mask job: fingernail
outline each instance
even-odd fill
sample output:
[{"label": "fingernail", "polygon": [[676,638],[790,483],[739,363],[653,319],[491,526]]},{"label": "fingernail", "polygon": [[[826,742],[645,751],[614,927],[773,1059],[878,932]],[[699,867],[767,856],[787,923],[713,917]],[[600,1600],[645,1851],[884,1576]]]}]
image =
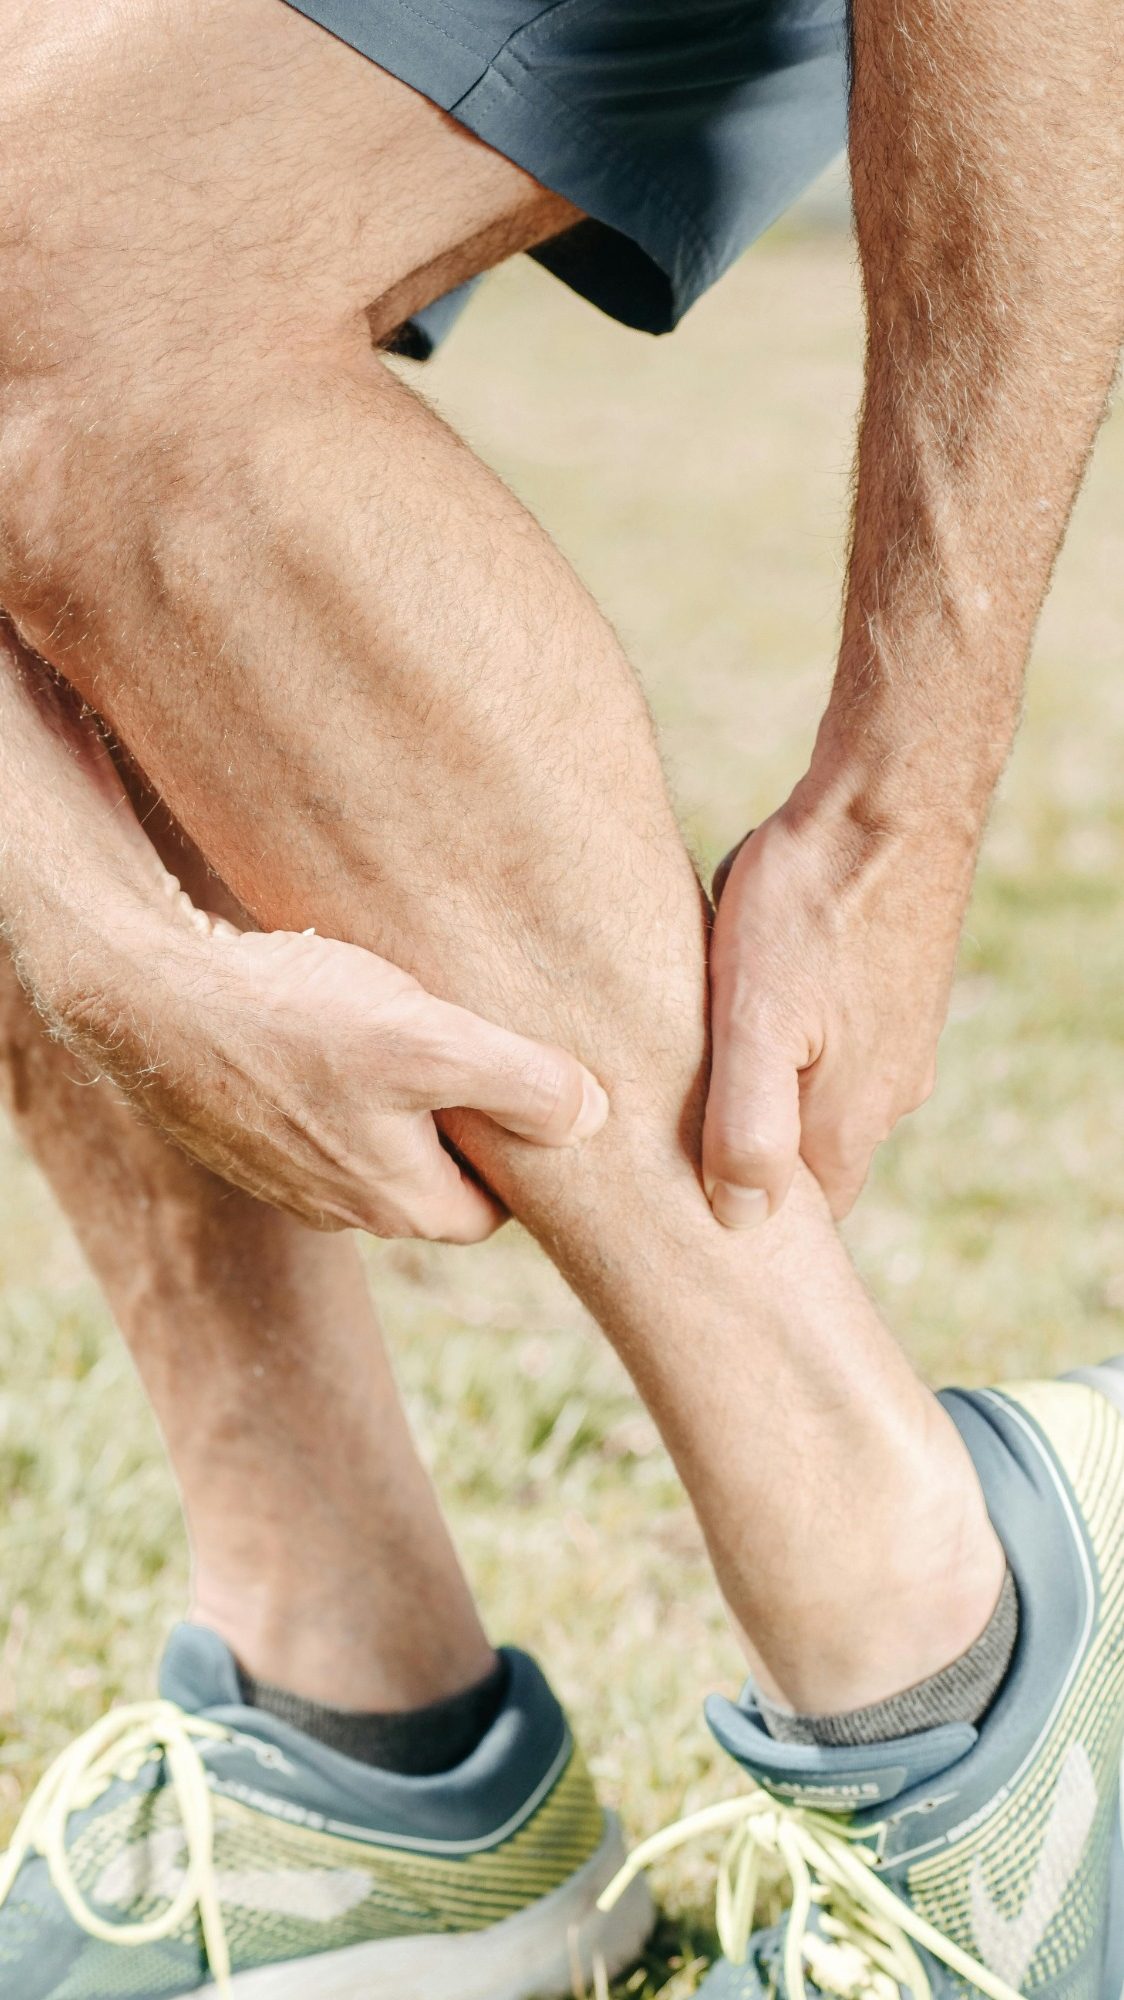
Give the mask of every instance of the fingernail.
[{"label": "fingernail", "polygon": [[712,1208],[717,1219],[725,1226],[732,1229],[745,1229],[758,1227],[768,1219],[769,1209],[768,1196],[764,1190],[744,1188],[720,1181],[715,1184],[711,1197]]},{"label": "fingernail", "polygon": [[572,1129],[572,1137],[575,1142],[587,1140],[601,1130],[608,1118],[610,1107],[608,1095],[598,1081],[587,1072],[584,1081],[582,1106]]}]

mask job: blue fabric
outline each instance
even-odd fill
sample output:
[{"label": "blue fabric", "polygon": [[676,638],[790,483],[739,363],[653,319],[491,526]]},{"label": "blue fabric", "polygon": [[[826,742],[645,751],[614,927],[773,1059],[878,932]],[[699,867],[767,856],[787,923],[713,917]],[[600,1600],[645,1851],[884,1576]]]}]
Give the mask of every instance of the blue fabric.
[{"label": "blue fabric", "polygon": [[485,1843],[499,1830],[516,1820],[562,1759],[571,1740],[565,1716],[536,1663],[516,1649],[501,1649],[510,1674],[503,1709],[477,1749],[455,1771],[430,1777],[406,1777],[358,1763],[300,1733],[284,1721],[243,1703],[236,1662],[221,1639],[205,1628],[181,1624],[171,1635],[161,1671],[160,1694],[192,1714],[201,1714],[235,1731],[233,1742],[208,1746],[208,1765],[216,1789],[249,1790],[319,1814],[325,1821],[370,1830],[389,1842],[405,1837],[413,1841]]},{"label": "blue fabric", "polygon": [[[664,333],[837,154],[846,136],[846,0],[286,0],[440,106],[482,139],[578,206],[590,220],[532,254],[559,277],[625,324]],[[453,316],[441,301],[437,313],[417,317],[427,338],[440,338]]]}]

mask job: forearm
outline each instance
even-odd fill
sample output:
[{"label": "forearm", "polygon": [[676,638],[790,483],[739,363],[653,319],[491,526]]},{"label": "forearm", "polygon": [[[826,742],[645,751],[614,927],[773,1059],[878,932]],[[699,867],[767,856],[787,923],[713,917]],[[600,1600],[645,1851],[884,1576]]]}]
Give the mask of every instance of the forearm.
[{"label": "forearm", "polygon": [[856,210],[868,312],[868,354],[851,567],[838,675],[817,746],[812,785],[841,789],[857,819],[940,821],[973,845],[1017,722],[1025,662],[1052,567],[1105,403],[1124,329],[1124,56],[1117,0],[1077,0],[1063,11],[1028,0],[913,0],[906,33],[897,0],[854,0],[855,67],[852,149]]},{"label": "forearm", "polygon": [[[1013,739],[1032,635],[1124,337],[1124,44],[1117,0],[1073,0],[1060,10],[1043,0],[854,0],[853,182],[869,326],[852,548],[838,671],[809,769],[786,804],[740,850],[721,894],[710,957],[715,1054],[704,1151],[707,1176],[782,1201],[799,1151],[841,1216],[858,1196],[875,1146],[929,1093],[987,804]],[[754,1141],[731,1149],[723,1135],[741,1131]]]},{"label": "forearm", "polygon": [[164,919],[175,889],[140,830],[101,739],[49,672],[24,654],[7,628],[0,627],[0,934],[44,1011],[58,1018],[72,1009],[76,1018],[86,1016],[92,1004],[115,989],[151,947],[154,918]]}]

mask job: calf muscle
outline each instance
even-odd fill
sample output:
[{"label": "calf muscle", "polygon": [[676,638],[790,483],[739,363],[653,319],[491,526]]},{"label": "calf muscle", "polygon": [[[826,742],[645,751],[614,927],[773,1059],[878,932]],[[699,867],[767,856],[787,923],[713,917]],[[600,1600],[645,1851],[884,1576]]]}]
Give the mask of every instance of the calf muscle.
[{"label": "calf muscle", "polygon": [[[611,632],[556,552],[506,490],[369,354],[360,369],[310,368],[286,412],[240,437],[238,507],[214,506],[207,481],[183,483],[158,565],[107,566],[91,627],[70,633],[59,663],[111,721],[240,902],[267,927],[317,928],[381,952],[438,994],[574,1049],[607,1084],[615,1113],[603,1134],[573,1155],[550,1161],[464,1115],[448,1122],[454,1140],[541,1240],[615,1340],[660,1421],[702,1517],[725,1589],[766,1670],[813,1706],[827,1684],[873,1699],[869,1649],[839,1672],[822,1647],[835,1593],[886,1588],[886,1546],[826,1550],[821,1596],[802,1561],[802,1612],[790,1617],[796,1548],[806,1551],[826,1467],[851,1481],[861,1461],[872,1507],[892,1507],[905,1569],[932,1582],[919,1546],[955,1574],[966,1644],[990,1609],[992,1550],[985,1541],[977,1592],[965,1586],[964,1552],[983,1515],[949,1432],[858,1290],[811,1181],[803,1174],[783,1215],[753,1242],[715,1223],[698,1179],[699,1100],[706,1061],[705,904],[670,810],[645,705]],[[903,1620],[898,1597],[892,1618],[918,1648],[897,1674],[918,1678],[932,1663],[927,1618]],[[795,1451],[817,1473],[796,1496],[776,1457]],[[934,1468],[931,1489],[918,1490],[918,1456]],[[220,461],[220,491],[235,474]]]},{"label": "calf muscle", "polygon": [[[607,1085],[615,1114],[597,1140],[553,1159],[464,1115],[448,1123],[455,1142],[539,1237],[616,1342],[657,1416],[697,1505],[727,1594],[764,1674],[804,1706],[852,1705],[918,1679],[975,1637],[995,1598],[998,1556],[968,1464],[948,1422],[921,1389],[857,1286],[811,1179],[802,1171],[781,1216],[751,1240],[715,1223],[699,1181],[700,1094],[707,1062],[706,907],[670,810],[646,709],[614,637],[554,548],[503,487],[370,352],[364,302],[521,213],[527,230],[543,228],[542,194],[383,79],[369,86],[403,121],[390,158],[380,136],[380,206],[373,220],[351,186],[371,141],[353,104],[320,210],[294,196],[293,246],[280,284],[245,238],[270,204],[256,181],[253,217],[225,207],[185,281],[178,259],[141,296],[167,334],[124,368],[126,307],[99,305],[96,358],[69,360],[48,396],[64,412],[42,560],[11,564],[0,595],[38,647],[108,719],[239,901],[265,926],[319,930],[380,952],[439,995],[574,1049]],[[855,1541],[836,1520],[831,1501],[842,1490],[887,1532]],[[344,51],[339,91],[373,73]],[[222,343],[207,347],[207,297],[215,288]],[[27,551],[27,497],[5,503]],[[861,1644],[841,1606],[868,1606]],[[221,137],[245,132],[236,92]],[[469,200],[451,165],[479,168]],[[327,284],[316,257],[342,240]],[[234,309],[235,268],[253,274]]]}]

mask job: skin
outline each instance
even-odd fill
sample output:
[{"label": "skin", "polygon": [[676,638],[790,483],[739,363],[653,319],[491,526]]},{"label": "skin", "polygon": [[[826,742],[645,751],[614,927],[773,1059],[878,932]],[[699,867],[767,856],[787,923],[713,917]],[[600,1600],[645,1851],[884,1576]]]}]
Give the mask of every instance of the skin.
[{"label": "skin", "polygon": [[[10,628],[0,628],[0,709],[9,760],[8,842],[0,858],[14,962],[50,1026],[95,1069],[120,1080],[132,1103],[196,1160],[233,1185],[318,1228],[360,1227],[386,1237],[436,1237],[463,1244],[485,1239],[507,1218],[502,1205],[441,1146],[433,1111],[448,1104],[472,1105],[533,1144],[571,1146],[601,1128],[609,1109],[597,1079],[563,1050],[516,1035],[431,995],[400,969],[343,943],[309,934],[259,934],[176,828],[170,859],[193,872],[203,902],[193,904],[138,823],[100,723],[18,641]],[[135,911],[165,902],[178,916],[155,973],[142,978],[117,926],[131,933]],[[40,976],[37,942],[50,933],[67,944],[66,998],[57,1006],[54,979]],[[68,808],[44,837],[39,815],[43,791]],[[86,843],[101,872],[76,874],[74,857]],[[33,875],[20,860],[33,845],[41,849]],[[152,825],[153,800],[141,804],[145,825]]]},{"label": "skin", "polygon": [[0,1101],[67,1212],[126,1339],[161,1427],[183,1501],[192,1557],[191,1617],[228,1637],[246,1671],[310,1699],[364,1711],[402,1711],[450,1695],[486,1676],[494,1659],[402,1412],[353,1238],[321,1233],[233,1188],[192,1161],[47,1031],[8,963],[0,963]]},{"label": "skin", "polygon": [[704,1144],[707,1176],[738,1191],[718,1205],[728,1221],[762,1219],[783,1200],[801,1154],[840,1216],[855,1202],[877,1143],[932,1090],[958,940],[987,809],[1016,727],[1030,641],[1124,339],[1124,45],[1114,0],[1083,0],[1065,11],[1008,0],[914,0],[906,15],[892,0],[854,0],[853,182],[868,324],[866,384],[858,446],[853,541],[838,671],[809,770],[783,808],[748,839],[726,870],[712,952],[716,1058]]},{"label": "skin", "polygon": [[[123,45],[119,7],[88,11],[76,44],[73,6],[26,12],[10,105],[23,130],[65,130],[66,148],[33,147],[8,196],[0,596],[17,630],[109,721],[255,922],[299,936],[308,926],[405,969],[431,997],[575,1051],[608,1088],[614,1115],[580,1151],[543,1153],[471,1114],[442,1115],[441,1129],[503,1204],[526,1220],[607,1329],[662,1427],[704,1525],[720,1581],[763,1685],[803,1708],[845,1709],[921,1678],[970,1644],[994,1605],[1003,1563],[969,1464],[939,1408],[917,1384],[850,1273],[811,1175],[795,1163],[797,1078],[809,1073],[824,1103],[837,1034],[809,1035],[826,993],[847,996],[837,1041],[851,1125],[872,990],[870,931],[885,942],[876,985],[881,1014],[904,941],[894,923],[894,842],[872,863],[860,839],[890,772],[926,758],[913,718],[896,768],[879,721],[902,712],[897,655],[884,704],[853,699],[879,678],[852,635],[881,631],[878,619],[848,610],[846,661],[817,753],[831,781],[746,846],[730,871],[713,940],[715,1060],[709,1110],[705,911],[668,807],[644,709],[614,640],[560,559],[511,499],[369,353],[411,305],[564,221],[535,187],[394,84],[271,7],[254,20],[252,73],[213,8],[173,9],[208,77],[205,97],[193,98],[166,19]],[[244,950],[117,866],[111,913],[84,864],[43,888],[43,791],[35,825],[8,839],[1,895],[25,978],[138,1095],[191,1052],[188,1121],[197,1153],[231,1128],[229,1087],[256,1100]],[[920,53],[872,1],[858,20],[860,150],[866,87],[884,148],[894,92],[916,88],[948,21],[934,13]],[[770,1229],[750,1238],[717,1226],[699,1183],[761,1192],[758,1104],[784,1101],[792,1187]],[[908,504],[934,516],[909,460],[860,481],[851,603],[860,602],[868,536]],[[883,180],[928,216],[930,255],[942,257],[930,159],[916,169],[891,149]],[[934,951],[944,983],[960,912],[938,859]],[[1106,10],[1089,2],[1075,88],[1099,83]],[[791,958],[753,952],[778,909],[791,927]],[[904,70],[879,83],[866,28],[884,34]],[[861,465],[870,468],[871,410],[888,409],[872,373]],[[96,227],[78,229],[74,188],[95,196]],[[738,1072],[747,1047],[759,1053],[768,1088]],[[1097,411],[1077,442],[1058,532]],[[218,1017],[223,1088],[206,1083]],[[57,914],[87,911],[60,952]],[[957,22],[961,57],[993,55]],[[72,856],[64,796],[53,852]],[[130,241],[129,283],[110,246]],[[116,533],[106,565],[105,493]],[[1107,381],[1115,332],[1097,350]],[[745,1220],[715,1191],[719,1218]]]},{"label": "skin", "polygon": [[[750,1240],[717,1224],[701,1187],[701,1135],[708,1066],[707,908],[674,821],[647,712],[619,645],[571,571],[510,495],[370,351],[371,329],[391,331],[406,301],[560,220],[533,185],[402,88],[270,2],[248,23],[209,7],[191,9],[193,98],[164,13],[150,36],[54,42],[50,66],[26,65],[23,124],[51,116],[84,149],[97,212],[78,237],[65,210],[75,162],[62,156],[32,237],[14,225],[10,298],[38,302],[17,338],[9,315],[3,598],[15,627],[104,718],[254,923],[297,939],[311,926],[347,949],[356,980],[373,952],[441,1001],[576,1053],[610,1093],[612,1117],[578,1149],[535,1148],[472,1111],[442,1112],[441,1129],[495,1196],[533,1230],[613,1339],[662,1429],[703,1523],[720,1582],[762,1681],[804,1707],[852,1706],[921,1676],[970,1644],[996,1601],[1003,1561],[960,1439],[879,1322],[836,1240],[821,1193],[803,1168],[773,1229]],[[182,1069],[204,1077],[217,1022],[224,1079],[245,1102],[262,1039],[245,1031],[244,941],[210,929],[154,887],[115,805],[71,759],[70,776],[120,855],[111,924],[38,923],[39,888],[8,899],[24,976],[140,1094]],[[12,873],[63,852],[72,904],[88,902],[87,856],[42,834],[61,789],[42,774]],[[114,991],[97,949],[109,928],[125,969]],[[129,232],[135,288],[102,255]],[[116,534],[108,568],[102,535],[108,489]],[[285,1081],[272,1070],[245,1123]],[[414,193],[420,171],[432,200],[421,217]],[[853,1534],[855,1505],[873,1531]]]}]

